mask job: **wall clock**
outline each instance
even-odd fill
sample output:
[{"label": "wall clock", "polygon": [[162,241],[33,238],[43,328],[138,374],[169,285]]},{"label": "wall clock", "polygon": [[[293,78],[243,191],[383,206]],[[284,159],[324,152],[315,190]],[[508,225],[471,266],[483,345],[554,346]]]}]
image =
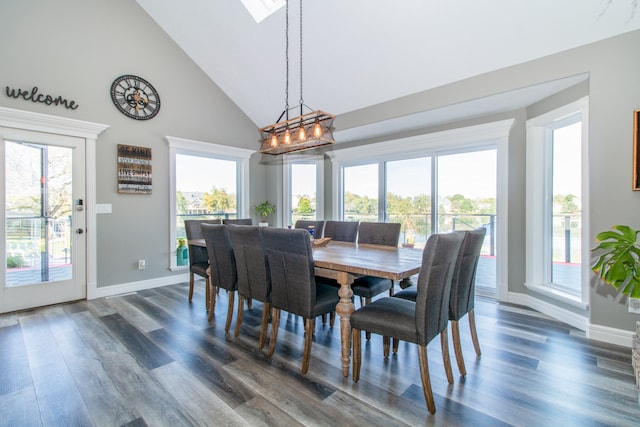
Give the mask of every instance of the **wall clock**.
[{"label": "wall clock", "polygon": [[131,118],[138,120],[147,120],[156,116],[160,108],[160,100],[159,95],[155,88],[147,81],[140,77],[132,75],[124,75],[115,79],[111,86],[111,97],[114,104],[122,113]]}]

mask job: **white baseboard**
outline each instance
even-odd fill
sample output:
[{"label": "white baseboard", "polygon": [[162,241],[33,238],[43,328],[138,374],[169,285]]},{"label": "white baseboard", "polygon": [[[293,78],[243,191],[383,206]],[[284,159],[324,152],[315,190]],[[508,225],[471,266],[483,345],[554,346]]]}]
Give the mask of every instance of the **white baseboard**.
[{"label": "white baseboard", "polygon": [[175,275],[152,279],[115,285],[102,287],[97,287],[92,289],[88,289],[87,296],[88,300],[133,292],[181,283],[189,281],[189,273],[184,274]]},{"label": "white baseboard", "polygon": [[520,293],[515,293],[509,292],[507,302],[525,306],[533,309],[585,332],[587,338],[593,339],[611,344],[619,345],[631,348],[635,339],[635,332],[598,325],[590,324],[587,316],[583,316],[574,312],[564,309],[554,304],[549,303],[536,298],[531,295]]}]

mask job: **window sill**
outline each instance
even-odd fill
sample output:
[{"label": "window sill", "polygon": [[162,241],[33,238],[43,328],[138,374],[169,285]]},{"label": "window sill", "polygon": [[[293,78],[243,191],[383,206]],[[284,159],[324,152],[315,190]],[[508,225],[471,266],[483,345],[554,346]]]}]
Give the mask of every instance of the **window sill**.
[{"label": "window sill", "polygon": [[549,286],[539,285],[533,285],[528,283],[524,283],[526,288],[535,292],[549,297],[561,302],[586,311],[589,309],[589,304],[582,301],[580,297],[562,291],[558,289],[553,288]]}]

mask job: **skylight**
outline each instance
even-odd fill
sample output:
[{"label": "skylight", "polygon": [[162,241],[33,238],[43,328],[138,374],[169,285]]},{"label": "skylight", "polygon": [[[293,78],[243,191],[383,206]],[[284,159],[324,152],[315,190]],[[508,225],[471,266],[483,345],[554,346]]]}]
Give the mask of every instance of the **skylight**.
[{"label": "skylight", "polygon": [[285,0],[241,0],[246,9],[247,9],[257,23],[259,23],[266,18],[281,8],[285,4]]}]

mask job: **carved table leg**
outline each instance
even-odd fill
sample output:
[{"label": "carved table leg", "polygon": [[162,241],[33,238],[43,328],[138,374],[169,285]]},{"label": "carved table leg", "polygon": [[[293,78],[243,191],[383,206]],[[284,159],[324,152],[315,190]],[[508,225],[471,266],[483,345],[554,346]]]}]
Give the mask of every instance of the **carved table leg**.
[{"label": "carved table leg", "polygon": [[348,377],[350,361],[351,343],[351,336],[350,315],[355,311],[355,307],[351,299],[353,295],[351,284],[354,280],[353,276],[345,272],[341,272],[338,276],[338,282],[341,286],[338,292],[340,300],[336,307],[336,311],[340,316],[341,339],[343,376]]}]

